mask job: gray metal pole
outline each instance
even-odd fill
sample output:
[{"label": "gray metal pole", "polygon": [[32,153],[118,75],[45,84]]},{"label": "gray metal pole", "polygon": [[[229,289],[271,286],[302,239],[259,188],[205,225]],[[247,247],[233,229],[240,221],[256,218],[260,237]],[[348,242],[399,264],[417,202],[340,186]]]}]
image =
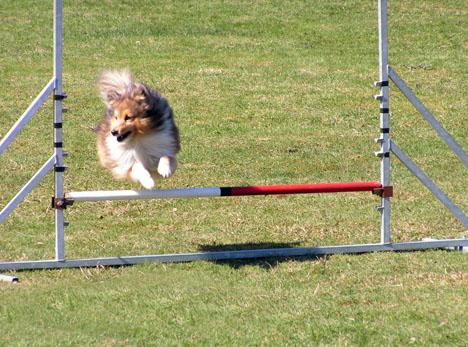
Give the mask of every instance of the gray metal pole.
[{"label": "gray metal pole", "polygon": [[410,102],[414,106],[437,133],[439,137],[443,140],[458,157],[463,163],[468,168],[468,157],[465,153],[461,147],[453,138],[440,124],[435,118],[427,109],[424,105],[415,95],[411,90],[405,83],[398,75],[394,70],[389,67],[388,72],[390,78]]},{"label": "gray metal pole", "polygon": [[440,190],[436,184],[432,182],[428,176],[414,163],[411,160],[408,156],[404,154],[402,150],[393,142],[391,144],[391,150],[395,155],[409,170],[426,188],[430,190],[435,197],[462,223],[466,229],[468,226],[468,219],[462,211]]},{"label": "gray metal pole", "polygon": [[[389,156],[390,152],[389,129],[390,125],[389,108],[388,64],[388,49],[387,26],[387,0],[378,0],[378,26],[379,48],[379,76],[380,80],[375,85],[380,88],[380,94],[377,98],[380,102],[380,137],[378,141],[380,144],[380,152],[377,153],[381,160],[380,167],[381,175],[380,179],[383,187],[390,186],[390,160]],[[382,197],[380,209],[381,217],[381,243],[390,243],[390,197]]]},{"label": "gray metal pole", "polygon": [[52,92],[55,84],[55,80],[53,77],[48,83],[41,91],[38,95],[26,110],[0,142],[0,155],[5,151],[10,144],[20,132],[26,124],[30,121],[37,111],[47,99]]},{"label": "gray metal pole", "polygon": [[[58,199],[63,198],[64,192],[63,172],[64,168],[63,163],[62,138],[62,101],[63,97],[62,86],[62,0],[54,0],[54,74],[55,82],[54,105],[54,143],[55,165],[54,179],[55,187],[54,197]],[[64,260],[64,217],[62,208],[55,208],[55,238],[56,260]]]},{"label": "gray metal pole", "polygon": [[2,223],[8,215],[9,215],[34,187],[38,185],[44,177],[51,169],[55,161],[55,157],[51,156],[43,165],[33,176],[21,189],[6,205],[0,212],[0,223]]},{"label": "gray metal pole", "polygon": [[211,261],[245,259],[281,257],[316,256],[332,254],[347,254],[371,252],[420,250],[453,247],[468,247],[468,239],[448,239],[444,240],[413,241],[409,242],[383,244],[379,243],[373,244],[361,244],[330,246],[310,247],[257,249],[243,250],[188,253],[131,256],[105,257],[98,258],[78,259],[69,259],[62,261],[50,260],[28,261],[8,262],[0,263],[0,270],[48,269],[78,267],[121,266],[151,262],[187,262],[199,260]]}]

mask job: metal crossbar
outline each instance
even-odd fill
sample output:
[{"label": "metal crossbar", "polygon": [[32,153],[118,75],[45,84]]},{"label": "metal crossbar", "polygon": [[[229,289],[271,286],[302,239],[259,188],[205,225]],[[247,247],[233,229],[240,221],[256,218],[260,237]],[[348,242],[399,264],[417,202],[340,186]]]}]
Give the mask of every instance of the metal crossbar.
[{"label": "metal crossbar", "polygon": [[188,198],[211,197],[248,196],[257,195],[303,194],[322,193],[334,193],[343,192],[380,191],[381,187],[380,183],[376,182],[341,182],[339,183],[301,184],[258,186],[230,187],[185,188],[173,189],[143,190],[139,191],[131,190],[109,191],[95,191],[71,192],[66,194],[64,204],[77,201],[100,201],[123,200],[152,199]]}]

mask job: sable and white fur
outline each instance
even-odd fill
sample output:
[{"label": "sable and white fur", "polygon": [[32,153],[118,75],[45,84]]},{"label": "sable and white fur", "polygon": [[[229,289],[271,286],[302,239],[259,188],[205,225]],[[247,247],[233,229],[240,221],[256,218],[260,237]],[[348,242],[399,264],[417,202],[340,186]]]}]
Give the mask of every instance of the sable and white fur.
[{"label": "sable and white fur", "polygon": [[106,107],[104,119],[96,126],[98,155],[102,166],[110,170],[116,179],[127,179],[139,183],[149,190],[155,186],[154,180],[158,175],[166,178],[172,175],[176,168],[176,155],[180,149],[179,133],[174,121],[172,110],[166,99],[154,90],[141,83],[135,81],[132,75],[127,70],[121,71],[106,71],[99,78],[98,85],[103,101]]}]

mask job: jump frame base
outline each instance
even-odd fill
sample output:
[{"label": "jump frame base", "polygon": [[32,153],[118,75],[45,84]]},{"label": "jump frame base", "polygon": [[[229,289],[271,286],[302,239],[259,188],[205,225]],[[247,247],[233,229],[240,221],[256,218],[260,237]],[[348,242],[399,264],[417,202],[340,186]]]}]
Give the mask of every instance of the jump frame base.
[{"label": "jump frame base", "polygon": [[404,242],[398,243],[388,243],[344,245],[316,247],[278,248],[229,251],[219,251],[150,255],[108,257],[59,260],[48,260],[5,262],[0,262],[0,270],[23,270],[91,267],[122,266],[153,262],[168,263],[175,263],[197,261],[201,260],[208,261],[237,260],[250,259],[296,257],[313,256],[319,256],[337,254],[348,254],[365,253],[389,251],[412,251],[434,249],[453,249],[465,250],[468,246],[468,238],[454,239]]}]

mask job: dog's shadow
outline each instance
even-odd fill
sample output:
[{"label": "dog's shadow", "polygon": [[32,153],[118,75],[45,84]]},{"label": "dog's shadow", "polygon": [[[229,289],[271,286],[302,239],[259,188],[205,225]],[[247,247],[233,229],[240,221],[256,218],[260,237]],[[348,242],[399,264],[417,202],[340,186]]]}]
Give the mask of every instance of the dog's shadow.
[{"label": "dog's shadow", "polygon": [[[296,261],[312,261],[320,259],[324,257],[324,255],[312,255],[308,256],[292,256],[270,257],[261,258],[241,259],[217,260],[210,261],[219,264],[229,266],[235,269],[241,268],[244,266],[257,266],[264,269],[269,270],[277,266],[281,263],[293,259]],[[207,245],[199,245],[198,249],[202,252],[217,252],[232,251],[255,250],[265,249],[288,248],[295,248],[299,246],[300,242],[292,243],[259,242],[261,243],[241,243],[237,244]]]}]

